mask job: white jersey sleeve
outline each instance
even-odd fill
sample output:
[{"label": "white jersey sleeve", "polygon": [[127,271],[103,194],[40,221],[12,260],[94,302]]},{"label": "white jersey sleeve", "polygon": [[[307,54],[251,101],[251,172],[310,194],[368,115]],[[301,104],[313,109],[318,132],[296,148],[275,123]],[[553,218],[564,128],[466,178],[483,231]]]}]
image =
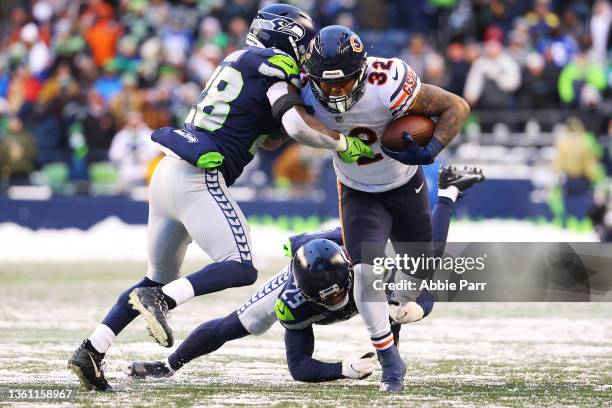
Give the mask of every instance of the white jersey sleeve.
[{"label": "white jersey sleeve", "polygon": [[[383,83],[379,83],[379,97],[382,104],[387,107],[393,117],[398,117],[404,115],[410,108],[414,102],[420,90],[421,82],[414,70],[407,64],[399,58],[385,59],[380,59],[371,63],[372,72],[367,80],[380,81],[384,79]],[[375,75],[380,72],[379,77]],[[386,75],[382,76],[383,72]]]}]

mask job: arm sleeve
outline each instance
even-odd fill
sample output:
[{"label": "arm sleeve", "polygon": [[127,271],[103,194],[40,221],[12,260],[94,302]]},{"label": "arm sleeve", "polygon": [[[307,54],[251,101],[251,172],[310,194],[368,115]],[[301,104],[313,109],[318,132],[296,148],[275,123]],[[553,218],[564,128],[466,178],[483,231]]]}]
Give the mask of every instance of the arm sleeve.
[{"label": "arm sleeve", "polygon": [[[311,147],[342,151],[346,149],[346,141],[343,135],[339,141],[334,139],[327,135],[323,134],[309,126],[304,120],[295,108],[291,108],[281,117],[283,127],[289,136],[298,142]],[[281,97],[289,93],[287,82],[276,82],[268,89],[267,94],[271,107]]]},{"label": "arm sleeve", "polygon": [[285,343],[288,366],[290,372],[293,378],[298,381],[309,382],[319,382],[330,381],[344,378],[342,374],[342,363],[325,363],[311,357],[314,350],[314,334],[311,326],[301,330],[285,329]]}]

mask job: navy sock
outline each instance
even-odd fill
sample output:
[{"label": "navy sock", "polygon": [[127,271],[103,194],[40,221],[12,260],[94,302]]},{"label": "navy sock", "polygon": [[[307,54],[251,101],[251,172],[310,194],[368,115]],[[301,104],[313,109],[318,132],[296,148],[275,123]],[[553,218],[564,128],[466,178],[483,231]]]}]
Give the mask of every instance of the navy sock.
[{"label": "navy sock", "polygon": [[444,250],[448,234],[449,226],[455,203],[450,199],[446,197],[438,197],[432,215],[432,228],[434,247],[436,256],[441,256]]},{"label": "navy sock", "polygon": [[174,370],[180,369],[183,365],[196,358],[210,353],[218,349],[225,343],[229,341],[244,337],[250,334],[244,327],[237,316],[237,312],[235,311],[224,317],[209,321],[201,325],[189,334],[189,335],[180,345],[175,352],[168,357],[169,366]]},{"label": "navy sock", "polygon": [[198,296],[223,290],[228,288],[252,285],[257,280],[257,271],[251,263],[234,261],[224,261],[211,263],[199,271],[191,274],[186,277],[192,285],[194,291],[194,295]]},{"label": "navy sock", "polygon": [[140,287],[147,287],[162,286],[162,284],[153,281],[145,277],[145,278],[128,289],[121,294],[102,322],[102,323],[110,328],[116,336],[131,322],[140,314],[128,303],[130,292],[134,289]]}]

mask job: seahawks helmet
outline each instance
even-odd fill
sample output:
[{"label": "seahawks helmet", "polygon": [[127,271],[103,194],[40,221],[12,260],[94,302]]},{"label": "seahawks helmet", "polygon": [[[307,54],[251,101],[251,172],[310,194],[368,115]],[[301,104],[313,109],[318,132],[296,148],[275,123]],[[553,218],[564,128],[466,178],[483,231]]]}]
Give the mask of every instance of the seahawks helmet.
[{"label": "seahawks helmet", "polygon": [[[329,111],[335,113],[342,113],[351,108],[361,97],[365,90],[367,70],[367,54],[364,50],[364,46],[357,34],[344,26],[332,25],[320,30],[310,44],[304,63],[304,68],[308,76],[314,96]],[[322,82],[343,82],[355,77],[355,82],[352,89],[347,95],[339,96],[326,96],[321,87]]]},{"label": "seahawks helmet", "polygon": [[330,310],[339,310],[348,304],[352,281],[352,268],[342,248],[332,241],[325,239],[315,239],[307,243],[298,249],[292,261],[292,270],[296,285],[307,300]]},{"label": "seahawks helmet", "polygon": [[290,55],[301,65],[303,61],[308,45],[316,33],[315,23],[310,16],[297,7],[285,4],[275,4],[263,8],[259,10],[251,25],[247,38],[247,44],[255,46],[272,47],[276,48]]}]

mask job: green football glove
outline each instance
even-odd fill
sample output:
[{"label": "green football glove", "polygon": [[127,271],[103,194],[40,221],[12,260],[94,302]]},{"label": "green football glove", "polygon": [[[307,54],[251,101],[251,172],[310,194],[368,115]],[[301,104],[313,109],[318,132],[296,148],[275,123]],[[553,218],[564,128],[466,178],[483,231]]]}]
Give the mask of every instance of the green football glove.
[{"label": "green football glove", "polygon": [[346,163],[353,163],[357,161],[360,157],[374,158],[374,154],[371,148],[367,145],[360,139],[357,137],[346,137],[347,147],[345,151],[338,153],[342,161]]},{"label": "green football glove", "polygon": [[222,163],[225,157],[221,153],[217,152],[208,152],[200,156],[197,161],[197,167],[203,169],[211,169],[219,167]]}]

